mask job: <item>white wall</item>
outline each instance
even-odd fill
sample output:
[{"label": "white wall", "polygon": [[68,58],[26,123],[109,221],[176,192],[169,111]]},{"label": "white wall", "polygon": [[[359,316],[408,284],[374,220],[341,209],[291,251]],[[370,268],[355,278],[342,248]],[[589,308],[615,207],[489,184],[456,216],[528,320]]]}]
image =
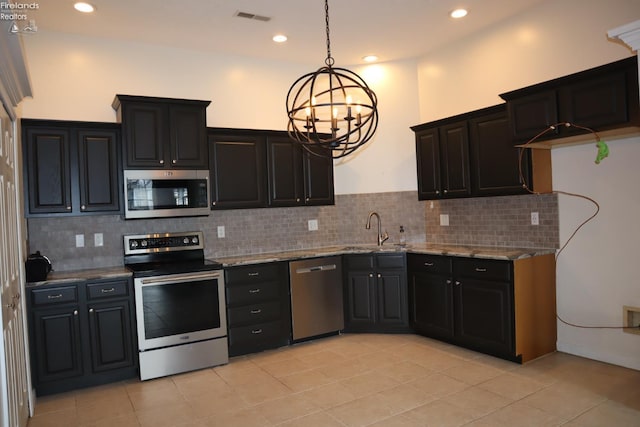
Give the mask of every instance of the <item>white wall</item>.
[{"label": "white wall", "polygon": [[[640,18],[640,3],[636,0],[615,0],[586,3],[582,0],[554,0],[536,7],[500,26],[494,27],[480,35],[427,55],[419,60],[420,121],[428,121],[502,102],[498,94],[628,57],[632,54],[627,47],[607,40],[607,31]],[[584,325],[622,325],[622,305],[640,305],[635,259],[640,233],[635,220],[640,217],[639,191],[640,173],[637,164],[640,159],[640,137],[608,142],[612,153],[598,167],[594,163],[596,149],[593,144],[553,149],[553,184],[555,189],[579,192],[595,197],[603,209],[595,221],[584,228],[559,259],[557,273],[557,294],[559,315],[569,321]],[[559,323],[558,348],[563,351],[633,368],[640,369],[640,336],[609,329],[580,329]],[[560,235],[563,242],[580,222],[594,211],[587,203],[567,200],[563,195],[560,200]]]},{"label": "white wall", "polygon": [[[35,97],[23,101],[22,116],[28,118],[100,121],[115,121],[115,113],[111,106],[115,93],[125,94],[212,100],[207,112],[207,126],[286,130],[285,98],[290,85],[301,75],[314,70],[299,64],[266,61],[237,56],[205,54],[181,49],[169,49],[149,45],[110,41],[43,31],[24,40]],[[360,154],[336,166],[336,194],[344,194],[413,190],[417,188],[413,150],[413,134],[408,127],[418,122],[418,102],[416,64],[413,60],[356,69],[378,95],[381,118],[377,133]]]}]

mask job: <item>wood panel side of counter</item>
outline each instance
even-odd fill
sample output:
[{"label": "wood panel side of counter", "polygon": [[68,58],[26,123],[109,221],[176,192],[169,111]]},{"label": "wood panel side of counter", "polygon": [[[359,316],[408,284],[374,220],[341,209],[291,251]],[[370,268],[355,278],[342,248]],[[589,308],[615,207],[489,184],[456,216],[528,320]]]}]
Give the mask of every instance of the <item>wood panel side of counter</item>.
[{"label": "wood panel side of counter", "polygon": [[522,363],[526,362],[556,350],[557,333],[556,310],[556,293],[555,260],[554,254],[514,260],[514,286],[516,354],[522,356]]}]

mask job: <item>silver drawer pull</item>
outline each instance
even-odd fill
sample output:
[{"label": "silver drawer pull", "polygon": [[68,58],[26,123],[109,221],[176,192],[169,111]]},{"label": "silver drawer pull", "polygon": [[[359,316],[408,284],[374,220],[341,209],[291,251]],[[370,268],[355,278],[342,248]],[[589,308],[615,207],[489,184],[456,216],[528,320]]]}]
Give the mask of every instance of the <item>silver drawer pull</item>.
[{"label": "silver drawer pull", "polygon": [[250,313],[253,314],[257,314],[261,313],[262,310],[260,309],[254,309],[256,310],[251,310]]},{"label": "silver drawer pull", "polygon": [[255,329],[257,330],[252,330],[251,333],[254,334],[261,334],[263,332],[262,329]]},{"label": "silver drawer pull", "polygon": [[50,299],[58,299],[62,297],[64,295],[62,294],[58,294],[54,295],[48,295],[47,298]]},{"label": "silver drawer pull", "polygon": [[115,288],[111,287],[113,288],[105,289],[106,288],[101,289],[101,293],[110,293],[115,291]]},{"label": "silver drawer pull", "polygon": [[260,273],[258,272],[252,272],[248,273],[248,276],[252,277],[256,277],[259,276]]},{"label": "silver drawer pull", "polygon": [[257,289],[250,289],[249,292],[251,294],[255,294],[260,292],[260,288],[255,288]]},{"label": "silver drawer pull", "polygon": [[425,262],[424,265],[428,267],[434,266],[434,263],[430,262]]},{"label": "silver drawer pull", "polygon": [[477,272],[486,272],[487,270],[486,268],[482,268],[476,267],[475,270]]}]

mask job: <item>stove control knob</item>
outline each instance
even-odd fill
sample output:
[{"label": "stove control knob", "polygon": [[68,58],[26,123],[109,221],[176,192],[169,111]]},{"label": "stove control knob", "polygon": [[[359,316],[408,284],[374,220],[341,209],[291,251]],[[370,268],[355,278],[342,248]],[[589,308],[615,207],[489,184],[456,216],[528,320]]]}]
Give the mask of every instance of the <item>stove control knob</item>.
[{"label": "stove control knob", "polygon": [[134,240],[130,242],[130,246],[132,249],[136,249],[138,246],[138,242],[135,240]]},{"label": "stove control knob", "polygon": [[189,238],[187,237],[186,236],[183,240],[183,244],[187,245],[188,243],[189,245]]},{"label": "stove control knob", "polygon": [[197,245],[198,243],[198,237],[194,236],[191,241],[193,243],[191,244]]},{"label": "stove control knob", "polygon": [[140,243],[143,248],[146,247],[147,247],[147,240],[142,240],[141,243]]}]

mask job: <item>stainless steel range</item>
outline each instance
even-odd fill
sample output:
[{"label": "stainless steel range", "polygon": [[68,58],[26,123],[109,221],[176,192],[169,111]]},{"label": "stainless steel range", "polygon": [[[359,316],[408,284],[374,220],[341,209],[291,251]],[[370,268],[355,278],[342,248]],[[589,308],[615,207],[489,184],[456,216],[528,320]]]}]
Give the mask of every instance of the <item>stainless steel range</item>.
[{"label": "stainless steel range", "polygon": [[145,380],[203,368],[228,363],[228,355],[224,276],[221,264],[204,258],[203,232],[182,233],[168,233],[124,236],[124,264],[133,271],[141,381]]}]

